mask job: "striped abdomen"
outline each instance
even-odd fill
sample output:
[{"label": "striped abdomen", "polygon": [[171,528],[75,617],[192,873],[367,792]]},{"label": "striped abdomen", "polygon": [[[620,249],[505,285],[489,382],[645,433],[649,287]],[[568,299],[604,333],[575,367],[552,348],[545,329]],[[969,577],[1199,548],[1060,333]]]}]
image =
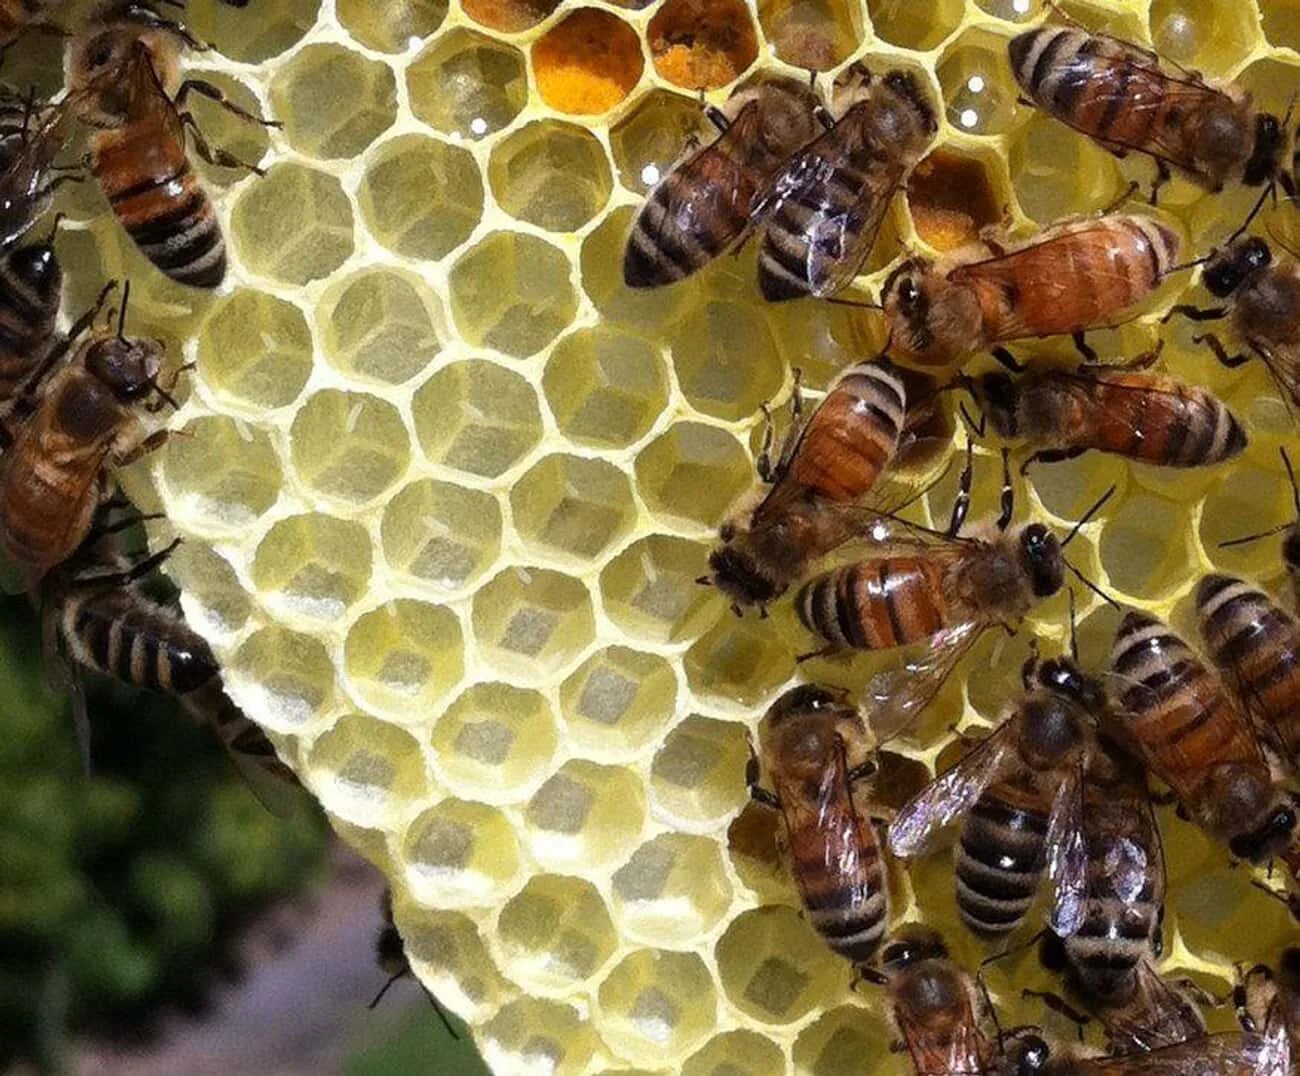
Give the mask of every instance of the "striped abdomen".
[{"label": "striped abdomen", "polygon": [[1264,592],[1230,576],[1216,574],[1205,577],[1196,591],[1200,631],[1212,658],[1251,715],[1274,733],[1293,759],[1300,753],[1300,625]]},{"label": "striped abdomen", "polygon": [[875,650],[892,648],[927,640],[945,626],[949,607],[944,592],[943,567],[928,559],[916,557],[899,557],[868,560],[828,572],[805,584],[795,603],[804,626],[836,647]]},{"label": "striped abdomen", "polygon": [[1005,782],[988,788],[966,816],[956,853],[955,870],[957,906],[963,920],[976,934],[995,935],[1010,932],[1022,922],[1034,899],[1044,867],[1043,852],[1047,828],[1047,812],[1038,796],[1020,782]]},{"label": "striped abdomen", "polygon": [[45,241],[9,251],[0,261],[0,402],[11,401],[36,368],[53,338],[62,294],[62,272],[52,247]]}]

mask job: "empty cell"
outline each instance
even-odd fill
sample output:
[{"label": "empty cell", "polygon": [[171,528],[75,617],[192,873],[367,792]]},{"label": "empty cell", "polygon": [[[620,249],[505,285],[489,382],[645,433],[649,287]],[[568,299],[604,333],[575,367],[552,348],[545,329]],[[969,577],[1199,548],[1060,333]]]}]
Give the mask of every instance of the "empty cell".
[{"label": "empty cell", "polygon": [[533,794],[524,815],[533,857],[552,870],[580,869],[586,871],[620,858],[641,833],[646,817],[645,791],[640,777],[633,771],[580,760],[570,760]]},{"label": "empty cell", "polygon": [[594,1020],[603,1041],[618,1055],[636,1063],[679,1062],[682,1056],[699,1045],[713,1028],[716,1020],[716,991],[708,969],[698,954],[646,949],[627,954],[601,983]]},{"label": "empty cell", "polygon": [[1188,566],[1198,562],[1193,511],[1152,495],[1130,498],[1109,512],[1107,522],[1100,534],[1098,549],[1101,564],[1111,587],[1120,592],[1120,601],[1127,595],[1149,604],[1189,586]]},{"label": "empty cell", "polygon": [[585,1072],[596,1049],[596,1037],[589,1025],[572,1007],[558,1002],[532,998],[520,998],[505,1005],[479,1031],[477,1040],[484,1059],[492,1071],[507,1073],[546,1073],[550,1076],[578,1076]]},{"label": "empty cell", "polygon": [[542,556],[569,561],[589,562],[631,531],[637,514],[628,477],[613,464],[566,455],[551,455],[539,461],[513,485],[510,497],[515,528],[525,543]]},{"label": "empty cell", "polygon": [[1041,10],[1043,0],[975,0],[980,9],[996,17],[1013,22],[1024,22],[1029,20]]},{"label": "empty cell", "polygon": [[1018,90],[1007,69],[1007,39],[983,30],[972,29],[964,32],[947,48],[936,69],[945,105],[948,123],[957,130],[972,134],[993,135],[1004,133],[1016,119]]},{"label": "empty cell", "polygon": [[551,107],[563,113],[587,115],[605,112],[624,100],[639,80],[644,66],[644,59],[636,32],[613,14],[596,9],[579,9],[568,15],[534,43],[531,55],[534,74],[541,97]]},{"label": "empty cell", "polygon": [[278,457],[267,433],[236,419],[215,416],[196,419],[184,425],[185,436],[171,439],[163,456],[162,474],[171,495],[170,512],[199,528],[226,530],[248,526],[276,502],[283,479]]},{"label": "empty cell", "polygon": [[696,98],[655,88],[640,96],[631,111],[610,129],[610,146],[620,182],[628,190],[644,194],[665,176],[694,141],[708,138],[710,127]]},{"label": "empty cell", "polygon": [[616,951],[617,939],[608,909],[596,888],[580,878],[544,874],[535,876],[502,908],[496,929],[503,957],[512,979],[531,988],[546,991],[563,991],[587,980],[605,964]]},{"label": "empty cell", "polygon": [[535,25],[547,17],[559,5],[559,0],[463,0],[462,6],[466,15],[480,24],[491,29],[511,33],[522,31]]},{"label": "empty cell", "polygon": [[659,944],[688,945],[718,924],[730,908],[732,893],[717,841],[711,838],[668,832],[641,845],[612,876],[612,890],[615,912],[625,935]]},{"label": "empty cell", "polygon": [[1004,206],[1008,204],[1009,192],[998,191],[993,175],[997,166],[993,161],[945,150],[935,150],[919,163],[909,179],[906,192],[907,203],[918,237],[941,252],[980,240],[981,229],[1002,223]]},{"label": "empty cell", "polygon": [[950,36],[962,22],[964,11],[964,0],[934,0],[930,3],[919,4],[912,0],[865,0],[873,29],[880,37],[891,44],[914,50],[925,51],[933,49]]},{"label": "empty cell", "polygon": [[746,1030],[732,1030],[715,1035],[686,1060],[682,1068],[682,1076],[784,1076],[786,1069],[785,1058],[780,1048],[771,1040],[758,1032]]},{"label": "empty cell", "polygon": [[746,727],[738,722],[720,721],[694,714],[674,727],[655,756],[651,772],[651,789],[655,802],[675,818],[696,825],[715,823],[727,818],[746,803],[748,795],[745,779],[745,767],[750,755]]},{"label": "empty cell", "polygon": [[728,613],[720,617],[714,627],[696,641],[684,657],[684,666],[689,684],[697,693],[748,706],[755,705],[789,678],[794,672],[795,661],[788,645],[771,626],[756,617],[739,618]]},{"label": "empty cell", "polygon": [[472,623],[483,656],[505,671],[531,679],[546,680],[555,676],[589,644],[595,632],[590,596],[584,584],[571,577],[544,569],[518,566],[507,568],[479,590],[474,597]]},{"label": "empty cell", "polygon": [[496,478],[519,462],[542,439],[541,417],[536,395],[530,384],[519,375],[496,364],[478,359],[446,366],[433,375],[415,394],[413,405],[415,428],[425,455],[433,462],[485,478]]},{"label": "empty cell", "polygon": [[562,433],[571,441],[595,447],[621,447],[646,435],[668,403],[668,379],[663,360],[654,346],[643,338],[605,324],[570,332],[555,345],[544,372],[543,383],[549,406]]},{"label": "empty cell", "polygon": [[334,670],[330,655],[318,640],[280,627],[267,627],[256,632],[241,644],[223,670],[224,681],[247,712],[256,714],[259,722],[272,732],[299,733],[313,721],[324,716],[336,699]]},{"label": "empty cell", "polygon": [[1036,466],[1031,469],[1030,476],[1035,494],[1045,509],[1062,520],[1078,520],[1113,484],[1118,487],[1117,496],[1122,498],[1128,485],[1125,474],[1117,471],[1117,461],[1114,457],[1095,452],[1086,454],[1076,459],[1055,464]]},{"label": "empty cell", "polygon": [[463,640],[459,621],[451,611],[440,606],[405,599],[393,601],[360,617],[348,631],[344,651],[344,668],[353,691],[367,707],[400,720],[424,720],[432,706],[453,688],[463,673]]},{"label": "empty cell", "polygon": [[345,613],[364,593],[370,579],[371,563],[369,537],[364,527],[357,523],[340,520],[321,514],[308,514],[283,519],[274,524],[259,544],[252,564],[252,579],[260,594],[278,613],[324,621],[334,621]]},{"label": "empty cell", "polygon": [[557,121],[541,121],[518,128],[494,147],[489,168],[490,183],[498,205],[512,216],[551,231],[570,232],[581,227],[604,208],[613,185],[605,148],[593,134],[581,127]]},{"label": "empty cell", "polygon": [[[1281,549],[1287,534],[1279,532],[1249,543],[1223,547],[1223,543],[1290,524],[1296,519],[1290,487],[1277,456],[1257,457],[1235,464],[1231,480],[1217,482],[1208,490],[1199,519],[1199,541],[1217,570],[1249,578],[1269,579],[1282,571]],[[1278,466],[1265,470],[1255,462]]]},{"label": "empty cell", "polygon": [[381,525],[382,550],[388,566],[416,583],[426,585],[441,593],[454,593],[473,583],[493,564],[501,548],[502,516],[497,499],[490,494],[431,479],[423,479],[406,486],[386,504]]},{"label": "empty cell", "polygon": [[633,636],[655,642],[679,642],[690,638],[715,621],[722,608],[716,592],[697,583],[708,550],[698,543],[675,537],[653,534],[638,540],[610,561],[599,577],[605,612],[621,630]]},{"label": "empty cell", "polygon": [[1277,47],[1295,49],[1300,49],[1300,8],[1291,0],[1259,0],[1258,5],[1262,29],[1269,43]]},{"label": "empty cell", "polygon": [[232,231],[241,263],[251,271],[281,283],[301,285],[328,276],[352,254],[354,242],[351,204],[336,177],[290,161],[274,164],[258,182],[248,184],[240,191],[231,214]]},{"label": "empty cell", "polygon": [[422,799],[427,793],[424,760],[418,743],[410,734],[387,723],[359,714],[351,714],[341,718],[312,744],[307,764],[313,776],[313,790],[327,810],[358,826],[379,828],[409,803]]},{"label": "empty cell", "polygon": [[693,293],[690,285],[649,289],[629,288],[623,278],[623,263],[626,244],[636,207],[624,206],[613,210],[586,236],[582,244],[580,264],[583,288],[606,322],[620,323],[658,337],[677,320],[686,308]]},{"label": "empty cell", "polygon": [[1097,205],[1105,205],[1117,196],[1124,183],[1116,158],[1094,142],[1063,124],[1036,113],[1013,134],[1008,157],[1016,200],[1024,212],[1040,225],[1046,225],[1075,213],[1094,212]]},{"label": "empty cell", "polygon": [[296,415],[290,431],[292,464],[301,480],[315,491],[353,506],[371,501],[389,489],[405,472],[410,456],[409,439],[399,413],[391,404],[370,395],[329,389],[313,395]]},{"label": "empty cell", "polygon": [[277,70],[269,88],[274,114],[283,121],[285,135],[293,147],[306,155],[322,159],[351,157],[361,152],[392,124],[396,116],[396,91],[393,73],[388,64],[367,59],[358,52],[333,44],[308,45]]},{"label": "empty cell", "polygon": [[751,484],[752,466],[743,448],[732,434],[715,427],[693,422],[678,422],[643,449],[637,457],[635,467],[639,490],[648,507],[658,515],[689,525],[714,527],[736,498]]},{"label": "empty cell", "polygon": [[443,778],[460,793],[486,799],[514,799],[532,790],[549,771],[558,740],[556,722],[546,699],[540,693],[490,681],[472,686],[447,707],[435,724],[431,740]]},{"label": "empty cell", "polygon": [[1156,49],[1167,59],[1214,76],[1225,74],[1233,69],[1252,52],[1259,40],[1259,13],[1255,4],[1222,4],[1212,0],[1153,0],[1148,16],[1151,39]]},{"label": "empty cell", "polygon": [[797,68],[820,71],[826,71],[838,66],[854,53],[864,36],[861,8],[855,0],[760,0],[758,11],[759,21],[767,41],[780,59]]},{"label": "empty cell", "polygon": [[256,8],[256,18],[249,18],[249,12],[225,3],[197,5],[185,12],[184,20],[189,30],[199,38],[219,45],[221,55],[237,62],[255,64],[279,55],[293,47],[316,22],[321,0],[267,0]]},{"label": "empty cell", "polygon": [[[219,147],[247,164],[256,165],[262,162],[271,143],[267,127],[243,119],[201,96],[190,97],[187,106],[193,113],[207,141],[214,147]],[[221,72],[198,70],[190,73],[215,85],[235,104],[256,116],[266,118],[259,100],[246,83]],[[205,182],[220,187],[226,187],[242,179],[249,174],[246,168],[222,166],[208,163],[196,153],[190,156],[191,162]]]},{"label": "empty cell", "polygon": [[780,391],[786,369],[767,323],[752,307],[730,302],[711,301],[693,309],[677,327],[670,340],[671,355],[679,386],[691,405],[706,414],[732,421],[752,416],[764,402]]},{"label": "empty cell", "polygon": [[186,598],[187,618],[195,628],[209,637],[215,633],[225,634],[237,631],[246,623],[251,609],[251,599],[228,560],[201,539],[189,538],[172,553],[168,561],[168,571],[182,584]]},{"label": "empty cell", "polygon": [[510,887],[520,868],[520,851],[517,837],[504,813],[483,804],[450,798],[421,813],[407,829],[401,841],[407,883],[414,898],[421,903],[440,908],[479,906],[497,898]]},{"label": "empty cell", "polygon": [[570,739],[585,748],[615,755],[630,755],[656,737],[675,715],[677,683],[671,667],[664,658],[614,645],[594,654],[561,686],[560,696],[562,712]]},{"label": "empty cell", "polygon": [[439,28],[446,16],[448,8],[448,0],[403,0],[399,3],[376,4],[368,0],[337,0],[336,12],[341,24],[356,41],[369,48],[388,53],[404,53],[421,39],[429,36]]},{"label": "empty cell", "polygon": [[201,378],[217,394],[245,407],[272,408],[285,406],[297,398],[311,373],[313,342],[305,319],[299,308],[261,292],[240,288],[216,300],[198,335],[197,356]]},{"label": "empty cell", "polygon": [[757,37],[749,8],[740,0],[664,0],[647,26],[647,36],[656,70],[662,78],[677,86],[692,90],[719,88],[735,81],[757,58]]},{"label": "empty cell", "polygon": [[389,269],[370,269],[358,273],[332,286],[316,308],[322,344],[331,361],[346,374],[387,384],[401,384],[426,368],[440,353],[439,325],[441,318],[437,298],[417,276]]},{"label": "empty cell", "polygon": [[528,90],[523,54],[508,45],[466,29],[453,29],[440,37],[421,52],[407,69],[407,83],[412,111],[417,118],[444,133],[464,137],[479,138],[505,127],[517,116],[527,102]]},{"label": "empty cell", "polygon": [[483,239],[457,259],[450,276],[450,299],[452,313],[464,339],[474,345],[494,348],[516,358],[531,356],[546,346],[572,321],[577,309],[577,297],[571,277],[571,266],[559,249],[536,237],[514,232],[496,232]]},{"label": "empty cell", "polygon": [[713,951],[724,990],[732,1004],[751,1017],[766,1024],[787,1025],[826,1005],[846,986],[850,965],[836,958],[796,910],[787,906],[764,906],[741,913],[728,927]]},{"label": "empty cell", "polygon": [[860,1005],[841,1005],[827,1011],[802,1031],[794,1044],[793,1053],[797,1071],[813,1076],[856,1076],[862,1071],[863,1057],[879,1058],[888,1056],[893,1036],[875,1012]]},{"label": "empty cell", "polygon": [[459,912],[437,911],[422,907],[413,907],[408,916],[399,904],[395,908],[395,916],[408,959],[416,973],[440,1001],[470,1021],[481,1021],[495,1012],[512,989],[497,970],[473,920]]}]

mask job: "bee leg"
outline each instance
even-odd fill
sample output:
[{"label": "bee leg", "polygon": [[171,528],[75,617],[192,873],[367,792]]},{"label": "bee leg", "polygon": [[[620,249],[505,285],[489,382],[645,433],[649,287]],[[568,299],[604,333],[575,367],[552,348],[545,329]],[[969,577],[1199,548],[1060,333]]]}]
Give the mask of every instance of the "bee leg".
[{"label": "bee leg", "polygon": [[1162,160],[1157,160],[1157,174],[1150,191],[1149,198],[1149,204],[1154,208],[1158,203],[1159,191],[1172,179],[1172,173],[1167,163]]},{"label": "bee leg", "polygon": [[1067,449],[1041,450],[1034,453],[1023,462],[1019,472],[1022,476],[1026,475],[1031,465],[1038,463],[1049,463],[1060,462],[1076,458],[1088,450],[1081,447]]},{"label": "bee leg", "polygon": [[1000,499],[1000,514],[996,522],[998,532],[1005,532],[1010,523],[1014,513],[1015,493],[1010,471],[1009,458],[1009,450],[1004,446],[1001,451],[1002,471],[1002,483]]},{"label": "bee leg", "polygon": [[1022,998],[1032,998],[1041,1000],[1048,1009],[1057,1013],[1076,1025],[1079,1042],[1083,1041],[1084,1027],[1091,1022],[1091,1018],[1075,1009],[1062,998],[1054,993],[1047,991],[1040,992],[1028,989],[1022,989],[1021,994]]},{"label": "bee leg", "polygon": [[93,527],[86,537],[86,542],[95,542],[101,539],[130,529],[142,523],[167,518],[165,513],[153,513],[147,514],[133,513],[128,516],[108,524],[104,524]]},{"label": "bee leg", "polygon": [[950,537],[957,537],[965,520],[969,509],[973,476],[973,443],[967,442],[967,458],[959,479],[959,484],[946,534]]},{"label": "bee leg", "polygon": [[138,445],[113,461],[117,467],[127,467],[149,453],[159,448],[175,436],[175,431],[167,430],[161,430],[146,438]]},{"label": "bee leg", "polygon": [[851,784],[868,778],[874,775],[878,770],[878,765],[874,759],[869,759],[849,769],[846,775],[846,780]]},{"label": "bee leg", "polygon": [[217,86],[203,79],[187,79],[181,83],[173,100],[174,105],[179,109],[183,108],[184,104],[190,93],[197,93],[211,100],[232,114],[247,122],[266,127],[279,128],[283,126],[281,121],[264,119],[236,104]]},{"label": "bee leg", "polygon": [[1000,364],[1013,373],[1022,373],[1026,368],[1024,364],[1020,363],[1010,351],[1004,347],[994,347],[991,352],[992,357]]},{"label": "bee leg", "polygon": [[87,574],[73,581],[75,586],[106,587],[126,587],[147,576],[163,564],[181,543],[182,539],[176,538],[168,545],[154,554],[141,560],[124,571],[119,572]]},{"label": "bee leg", "polygon": [[817,650],[807,652],[797,655],[795,659],[798,664],[817,658],[830,655],[836,651],[836,647],[829,644]]},{"label": "bee leg", "polygon": [[757,785],[752,785],[749,790],[751,799],[755,802],[765,807],[775,810],[779,810],[781,806],[780,798],[770,791]]},{"label": "bee leg", "polygon": [[182,125],[189,130],[196,152],[205,162],[217,166],[248,171],[259,176],[265,176],[265,170],[258,165],[247,162],[220,148],[213,148],[201,132],[195,119],[191,113],[183,112],[178,115]]},{"label": "bee leg", "polygon": [[1088,374],[1095,374],[1110,371],[1143,371],[1153,366],[1160,356],[1163,350],[1165,341],[1161,338],[1154,347],[1120,363],[1110,364],[1081,364],[1078,368],[1078,372]]},{"label": "bee leg", "polygon": [[755,460],[756,469],[761,481],[771,485],[775,478],[775,471],[772,464],[771,455],[771,449],[775,438],[773,421],[768,404],[762,403],[761,408],[764,420],[764,430],[760,449]]},{"label": "bee leg", "polygon": [[1217,335],[1213,333],[1210,333],[1192,337],[1193,343],[1206,345],[1213,353],[1218,361],[1227,368],[1236,368],[1251,360],[1250,356],[1240,352],[1230,355]]},{"label": "bee leg", "polygon": [[1206,1008],[1219,1008],[1226,1004],[1233,996],[1232,992],[1222,997],[1213,994],[1188,977],[1181,977],[1169,980],[1171,985],[1177,988],[1196,1004]]},{"label": "bee leg", "polygon": [[1166,324],[1176,316],[1180,316],[1196,322],[1220,320],[1227,316],[1229,310],[1225,307],[1200,308],[1192,304],[1176,304],[1161,319],[1161,324]]},{"label": "bee leg", "polygon": [[825,130],[829,130],[834,127],[835,121],[830,112],[822,105],[817,105],[814,109],[814,118],[821,124]]},{"label": "bee leg", "polygon": [[1083,330],[1077,330],[1072,335],[1072,339],[1075,347],[1088,363],[1096,364],[1098,359],[1098,355],[1094,348],[1087,344],[1085,334]]}]

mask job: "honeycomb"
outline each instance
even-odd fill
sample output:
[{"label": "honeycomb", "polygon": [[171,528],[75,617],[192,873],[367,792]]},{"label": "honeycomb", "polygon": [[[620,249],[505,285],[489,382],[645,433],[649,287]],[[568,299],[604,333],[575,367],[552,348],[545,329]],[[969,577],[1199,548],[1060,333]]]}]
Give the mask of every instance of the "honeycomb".
[{"label": "honeycomb", "polygon": [[[759,404],[788,396],[796,366],[812,391],[883,342],[872,311],[812,302],[766,307],[757,298],[752,245],[676,288],[634,293],[621,283],[622,244],[638,201],[703,127],[698,91],[716,104],[756,71],[832,76],[851,60],[917,70],[943,108],[939,142],[895,207],[869,265],[871,293],[905,250],[951,247],[1004,217],[1019,230],[1106,204],[1150,165],[1119,160],[1019,104],[1005,58],[1006,40],[1044,14],[1042,0],[262,0],[252,12],[191,0],[188,22],[218,47],[188,63],[285,126],[268,132],[240,124],[202,100],[194,107],[213,141],[265,162],[264,179],[201,164],[232,242],[230,279],[214,297],[175,287],[150,270],[108,217],[93,184],[67,194],[61,252],[72,273],[67,306],[78,311],[109,276],[132,278],[132,330],[160,335],[198,368],[174,426],[189,433],[125,476],[134,497],[169,514],[154,540],[186,539],[170,563],[186,612],[225,662],[231,694],[264,725],[350,842],[394,881],[396,917],[417,973],[443,1004],[467,1019],[486,1060],[499,1073],[681,1072],[696,1076],[902,1072],[878,991],[859,987],[807,926],[775,849],[771,816],[747,802],[747,737],[768,703],[798,677],[861,685],[873,660],[795,662],[809,642],[786,607],[767,620],[734,618],[716,593],[695,585],[719,518],[754,479]],[[1292,435],[1287,414],[1259,363],[1225,371],[1178,328],[1168,332],[1167,366],[1218,391],[1247,422],[1252,445],[1230,469],[1176,474],[1094,456],[1036,470],[1019,487],[1019,509],[1065,529],[1113,482],[1119,494],[1072,548],[1080,567],[1121,599],[1189,627],[1191,588],[1212,567],[1279,585],[1282,565],[1271,542],[1221,549],[1219,542],[1290,518],[1277,447]],[[1279,113],[1299,83],[1300,9],[1290,0],[1094,0],[1065,5],[1077,18],[1147,42],[1213,76],[1236,77]],[[1270,960],[1291,924],[1203,835],[1163,811],[1171,880],[1165,964],[1223,993],[1234,961]],[[889,767],[912,786],[956,755],[947,726],[987,727],[1011,695],[1032,634],[1051,652],[1066,642],[1065,596],[1046,602],[1015,639],[987,637]],[[949,860],[941,854],[895,872],[895,915],[937,924],[968,967],[986,954],[956,920]],[[1178,180],[1157,211],[1199,253],[1227,234],[1249,208],[1249,192],[1211,198]],[[1056,1019],[1020,1001],[1019,987],[1053,985],[1027,952],[991,968],[989,982],[1010,1023]],[[1138,322],[1095,337],[1104,357],[1130,356],[1156,339],[1156,317],[1193,285],[1180,277]],[[1084,661],[1101,666],[1119,614],[1081,594],[1079,634]],[[993,508],[999,476],[987,446],[979,446],[975,512]],[[50,45],[36,40],[13,74],[49,90]],[[930,520],[946,517],[955,482],[949,475],[921,503]]]}]

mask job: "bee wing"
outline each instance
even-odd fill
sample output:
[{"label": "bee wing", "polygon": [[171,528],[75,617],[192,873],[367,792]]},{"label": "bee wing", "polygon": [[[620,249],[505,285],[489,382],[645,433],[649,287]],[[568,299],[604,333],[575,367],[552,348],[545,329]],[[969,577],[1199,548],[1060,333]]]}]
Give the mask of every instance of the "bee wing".
[{"label": "bee wing", "polygon": [[1300,406],[1300,347],[1292,343],[1283,348],[1266,348],[1252,342],[1252,348],[1262,360],[1283,395],[1283,400],[1294,419]]},{"label": "bee wing", "polygon": [[976,1025],[969,1003],[965,1001],[963,1018],[954,1020],[951,1036],[937,1042],[935,1032],[924,1022],[916,1018],[906,1009],[895,1006],[895,1017],[901,1035],[907,1047],[915,1072],[920,1076],[974,1076],[990,1071],[987,1062],[987,1043]]},{"label": "bee wing", "polygon": [[1291,1071],[1291,1051],[1284,1024],[1278,1020],[1278,1027],[1272,1027],[1264,1034],[1235,1032],[1207,1035],[1150,1052],[1115,1058],[1099,1058],[1080,1061],[1070,1070],[1084,1076],[1246,1076],[1287,1076]]},{"label": "bee wing", "polygon": [[1071,768],[1054,796],[1046,837],[1047,874],[1053,888],[1053,904],[1049,919],[1050,928],[1060,937],[1068,937],[1078,932],[1084,921],[1088,894],[1088,850],[1084,826],[1084,769],[1082,759],[1077,766]]},{"label": "bee wing", "polygon": [[863,690],[863,707],[877,744],[882,744],[904,733],[920,713],[937,695],[950,675],[981,635],[985,625],[976,621],[967,621],[939,632],[917,658],[904,661],[901,666],[879,673],[869,681]]}]

